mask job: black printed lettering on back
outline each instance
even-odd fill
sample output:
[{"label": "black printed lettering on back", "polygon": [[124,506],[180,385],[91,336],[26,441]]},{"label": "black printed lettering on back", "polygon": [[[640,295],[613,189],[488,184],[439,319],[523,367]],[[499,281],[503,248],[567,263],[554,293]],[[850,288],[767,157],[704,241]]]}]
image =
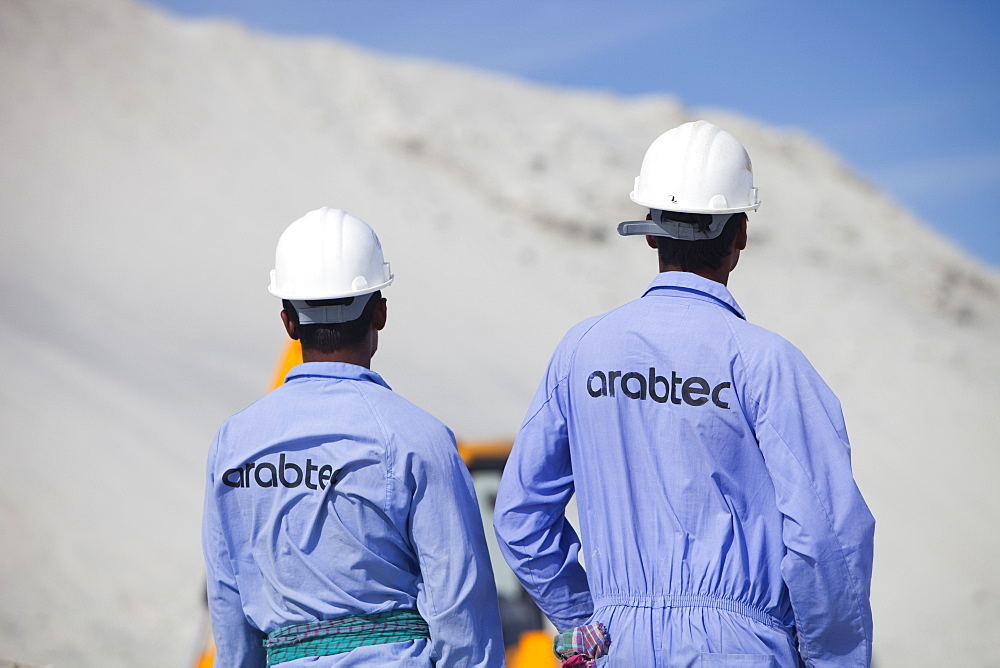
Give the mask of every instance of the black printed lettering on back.
[{"label": "black printed lettering on back", "polygon": [[287,488],[295,488],[303,485],[310,490],[324,490],[335,482],[337,474],[329,464],[323,465],[314,464],[312,458],[306,458],[304,466],[289,460],[285,453],[281,453],[276,463],[266,461],[260,462],[248,462],[239,467],[226,470],[222,476],[222,482],[225,486],[233,488],[248,488],[252,486],[263,488],[276,488],[280,486]]},{"label": "black printed lettering on back", "polygon": [[629,399],[642,401],[648,398],[657,403],[699,407],[711,404],[722,409],[730,410],[730,404],[723,399],[722,392],[732,387],[731,382],[726,381],[714,385],[705,378],[695,375],[685,378],[672,369],[669,380],[665,375],[659,375],[654,367],[650,366],[647,375],[636,371],[608,370],[609,371],[595,370],[586,379],[586,388],[590,397],[624,397]]}]

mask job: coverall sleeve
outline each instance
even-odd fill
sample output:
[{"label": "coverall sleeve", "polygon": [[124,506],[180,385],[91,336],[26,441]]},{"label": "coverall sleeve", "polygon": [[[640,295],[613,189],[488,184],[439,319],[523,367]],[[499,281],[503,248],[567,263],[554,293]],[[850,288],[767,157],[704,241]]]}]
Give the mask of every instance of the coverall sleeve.
[{"label": "coverall sleeve", "polygon": [[800,641],[800,653],[808,666],[869,666],[871,661],[872,617],[869,595],[873,556],[874,520],[856,484],[851,469],[850,448],[839,401],[800,352],[789,344],[781,358],[773,361],[759,377],[766,379],[759,393],[756,421],[758,443],[774,484],[777,507],[783,515],[783,541],[787,550],[781,564],[782,576],[788,588]]},{"label": "coverall sleeve", "polygon": [[518,435],[504,470],[495,508],[494,525],[500,548],[507,562],[531,597],[560,632],[584,624],[593,613],[593,603],[585,571],[579,560],[580,542],[576,532],[565,516],[565,507],[575,491],[569,447],[566,417],[568,407],[565,377],[559,370],[557,351],[538,390]]},{"label": "coverall sleeve", "polygon": [[458,453],[454,438],[443,425],[438,432],[422,436],[436,446],[411,463],[405,489],[411,490],[410,521],[410,539],[418,557],[422,583],[417,596],[417,607],[429,626],[434,657],[438,665],[460,668],[491,668],[504,665],[504,650],[496,589],[481,516],[470,475]]},{"label": "coverall sleeve", "polygon": [[260,668],[266,664],[266,654],[262,644],[265,635],[249,624],[244,613],[229,552],[222,527],[216,496],[214,469],[214,460],[218,442],[218,436],[210,452],[206,488],[202,530],[203,548],[207,569],[207,598],[216,646],[215,665],[219,668]]}]

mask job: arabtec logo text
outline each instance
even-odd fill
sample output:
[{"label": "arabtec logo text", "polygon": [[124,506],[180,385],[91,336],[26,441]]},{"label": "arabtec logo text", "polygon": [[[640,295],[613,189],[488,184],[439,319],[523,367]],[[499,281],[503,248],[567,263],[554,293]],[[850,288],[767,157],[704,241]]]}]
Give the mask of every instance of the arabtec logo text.
[{"label": "arabtec logo text", "polygon": [[710,402],[723,409],[730,409],[729,403],[723,400],[722,392],[732,386],[730,382],[720,383],[714,386],[705,379],[697,376],[682,378],[672,370],[670,380],[657,374],[654,367],[649,367],[648,376],[634,371],[629,372],[615,371],[593,371],[587,381],[587,390],[591,397],[617,397],[616,389],[620,389],[622,395],[631,399],[642,400],[649,398],[659,403],[686,404],[692,406],[702,406]]},{"label": "arabtec logo text", "polygon": [[267,462],[249,462],[238,468],[228,469],[221,478],[225,485],[235,488],[248,488],[254,483],[261,487],[278,487],[279,483],[288,488],[297,487],[303,484],[310,489],[324,489],[335,482],[336,475],[331,465],[316,466],[311,459],[306,459],[304,467],[286,461],[286,455],[281,453],[277,465]]}]

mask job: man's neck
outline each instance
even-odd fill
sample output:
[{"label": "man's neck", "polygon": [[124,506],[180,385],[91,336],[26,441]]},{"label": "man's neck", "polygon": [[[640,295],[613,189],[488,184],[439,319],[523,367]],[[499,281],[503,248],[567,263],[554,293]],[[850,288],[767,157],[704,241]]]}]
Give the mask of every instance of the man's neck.
[{"label": "man's neck", "polygon": [[[702,269],[688,272],[719,283],[724,286],[728,286],[728,280],[731,270],[721,268],[716,270],[706,269]],[[661,273],[674,271],[683,272],[684,270],[677,266],[670,265],[666,266],[660,265],[659,270]]]},{"label": "man's neck", "polygon": [[370,369],[372,356],[370,352],[364,349],[360,346],[353,346],[326,353],[311,349],[303,348],[303,362],[334,362],[351,364]]}]

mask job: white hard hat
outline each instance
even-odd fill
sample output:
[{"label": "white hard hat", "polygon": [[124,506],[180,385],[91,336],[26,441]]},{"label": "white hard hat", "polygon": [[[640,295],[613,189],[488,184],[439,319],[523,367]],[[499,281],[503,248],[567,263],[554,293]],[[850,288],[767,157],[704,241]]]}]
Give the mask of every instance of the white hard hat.
[{"label": "white hard hat", "polygon": [[[295,302],[339,299],[367,295],[390,285],[393,279],[389,263],[384,261],[381,245],[373,229],[365,222],[342,210],[325,207],[309,212],[288,226],[279,239],[276,250],[275,267],[271,272],[269,290],[272,295]],[[341,322],[358,317],[343,319],[347,312],[339,315],[328,314],[332,319],[313,320],[313,322]],[[336,306],[326,306],[319,309],[346,310]],[[368,300],[354,300],[362,305]]]},{"label": "white hard hat", "polygon": [[[706,121],[700,120],[683,124],[660,135],[647,150],[630,196],[632,201],[651,210],[653,221],[628,221],[620,224],[617,229],[621,235],[648,234],[684,239],[713,238],[719,234],[728,218],[734,213],[755,210],[761,205],[754,185],[751,161],[744,147],[733,135]],[[705,229],[698,229],[692,224],[669,220],[669,216],[661,216],[662,212],[712,214],[712,224]]]}]

